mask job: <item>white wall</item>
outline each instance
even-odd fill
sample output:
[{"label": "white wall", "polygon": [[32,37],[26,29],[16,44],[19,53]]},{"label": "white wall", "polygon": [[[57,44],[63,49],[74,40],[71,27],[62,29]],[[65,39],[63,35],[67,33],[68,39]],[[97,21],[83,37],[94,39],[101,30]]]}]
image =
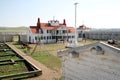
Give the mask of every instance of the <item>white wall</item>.
[{"label": "white wall", "polygon": [[94,39],[105,40],[111,39],[120,40],[120,35],[119,37],[120,33],[120,30],[119,29],[117,30],[118,29],[114,30],[108,30],[110,29],[101,30],[97,29],[99,30],[95,30],[85,31],[86,37],[86,38],[90,39]]},{"label": "white wall", "polygon": [[12,42],[13,40],[13,36],[11,35],[1,35],[0,33],[0,42]]},{"label": "white wall", "polygon": [[[66,40],[67,38],[67,36],[74,36],[74,34],[72,33],[64,33],[61,31],[65,30],[67,31],[66,27],[63,26],[63,27],[58,28],[59,31],[60,29],[61,33],[56,34],[56,31],[54,31],[51,33],[47,33],[47,30],[43,30],[43,34],[33,34],[30,29],[30,27],[27,34],[28,36],[27,37],[27,41],[31,43],[36,43],[37,41],[36,42],[35,37],[42,37],[40,36],[46,37],[46,39],[41,39],[41,43],[55,43],[56,41],[56,39],[47,39],[47,35],[48,36],[52,36],[50,37],[55,36],[66,36]],[[74,41],[74,38],[70,38],[69,41]],[[29,41],[29,37],[31,37],[31,41]]]},{"label": "white wall", "polygon": [[21,42],[28,42],[27,39],[27,35],[20,35],[20,37],[19,37]]}]

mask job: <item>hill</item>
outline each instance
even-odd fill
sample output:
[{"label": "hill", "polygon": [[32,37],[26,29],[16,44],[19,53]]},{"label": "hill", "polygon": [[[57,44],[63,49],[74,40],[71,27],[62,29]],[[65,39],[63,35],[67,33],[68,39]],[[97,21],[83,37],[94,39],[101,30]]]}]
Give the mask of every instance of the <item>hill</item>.
[{"label": "hill", "polygon": [[0,32],[27,32],[28,28],[29,27],[22,26],[20,27],[0,27]]}]

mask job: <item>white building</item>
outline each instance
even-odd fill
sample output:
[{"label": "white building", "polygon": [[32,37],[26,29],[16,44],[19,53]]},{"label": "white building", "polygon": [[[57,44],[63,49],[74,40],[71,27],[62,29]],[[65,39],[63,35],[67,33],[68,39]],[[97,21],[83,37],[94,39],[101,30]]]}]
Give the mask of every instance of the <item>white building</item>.
[{"label": "white building", "polygon": [[79,41],[81,41],[84,37],[85,39],[85,32],[89,31],[91,29],[87,27],[83,24],[84,25],[82,25],[77,28],[78,40]]},{"label": "white building", "polygon": [[27,41],[30,43],[38,43],[36,42],[40,41],[40,43],[54,43],[60,41],[58,40],[67,41],[73,41],[75,36],[75,29],[72,27],[68,27],[66,24],[66,22],[64,18],[63,23],[59,23],[59,21],[57,20],[51,20],[47,22],[49,23],[41,23],[39,18],[38,17],[37,25],[35,26],[30,26],[27,34]]},{"label": "white building", "polygon": [[91,39],[102,40],[114,39],[115,40],[120,40],[120,35],[119,37],[120,33],[120,29],[91,29],[90,31],[86,32],[85,31],[85,36],[87,39]]},{"label": "white building", "polygon": [[79,41],[80,37],[82,39],[83,38],[84,39],[88,39],[101,40],[107,40],[111,39],[116,40],[120,40],[120,35],[119,37],[120,33],[120,29],[91,29],[85,26],[86,25],[81,25],[81,27],[80,25],[78,29],[77,27],[78,39]]},{"label": "white building", "polygon": [[6,33],[7,32],[4,32],[0,33],[0,42],[12,42],[13,40],[13,36]]}]

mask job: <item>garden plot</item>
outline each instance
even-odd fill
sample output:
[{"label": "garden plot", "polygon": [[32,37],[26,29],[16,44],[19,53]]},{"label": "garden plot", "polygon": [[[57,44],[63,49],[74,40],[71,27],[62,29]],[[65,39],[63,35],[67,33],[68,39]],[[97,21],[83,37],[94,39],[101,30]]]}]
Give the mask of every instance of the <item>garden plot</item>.
[{"label": "garden plot", "polygon": [[0,80],[3,79],[22,79],[35,76],[40,75],[41,71],[38,70],[32,65],[27,61],[20,56],[16,53],[14,52],[16,51],[14,51],[5,44],[0,44]]}]

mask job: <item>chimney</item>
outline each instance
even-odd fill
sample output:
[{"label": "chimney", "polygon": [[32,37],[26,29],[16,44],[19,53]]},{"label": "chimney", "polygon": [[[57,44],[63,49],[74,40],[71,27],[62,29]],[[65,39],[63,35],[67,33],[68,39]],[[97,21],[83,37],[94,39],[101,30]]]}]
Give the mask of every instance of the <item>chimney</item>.
[{"label": "chimney", "polygon": [[37,27],[38,27],[42,26],[40,24],[40,18],[38,18]]},{"label": "chimney", "polygon": [[63,25],[67,26],[66,25],[66,20],[64,18],[63,23]]},{"label": "chimney", "polygon": [[37,24],[36,33],[39,33],[39,30],[41,26],[40,23],[40,18],[38,18]]}]

